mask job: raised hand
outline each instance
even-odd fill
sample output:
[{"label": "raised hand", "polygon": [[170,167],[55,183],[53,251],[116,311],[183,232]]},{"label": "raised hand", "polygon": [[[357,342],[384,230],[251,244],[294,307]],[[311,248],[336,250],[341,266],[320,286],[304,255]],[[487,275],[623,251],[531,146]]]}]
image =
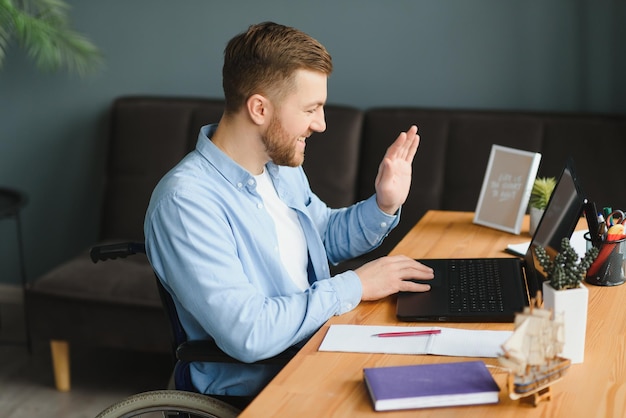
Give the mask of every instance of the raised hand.
[{"label": "raised hand", "polygon": [[412,163],[419,144],[420,138],[417,134],[417,128],[414,124],[405,132],[400,133],[396,140],[389,146],[379,167],[378,173],[375,182],[376,197],[379,208],[390,215],[395,214],[402,204],[406,201],[410,188],[412,173]]}]

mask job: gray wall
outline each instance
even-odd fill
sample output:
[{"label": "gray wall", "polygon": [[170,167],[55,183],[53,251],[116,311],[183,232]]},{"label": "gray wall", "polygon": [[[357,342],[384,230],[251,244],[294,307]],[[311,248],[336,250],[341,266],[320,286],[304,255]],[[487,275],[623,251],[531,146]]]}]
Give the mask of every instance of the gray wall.
[{"label": "gray wall", "polygon": [[[220,69],[223,48],[228,39],[254,22],[272,20],[298,27],[319,39],[332,53],[336,68],[329,82],[329,102],[365,108],[388,105],[470,108],[608,112],[626,112],[626,82],[617,76],[626,73],[624,52],[626,2],[595,0],[353,0],[318,0],[313,2],[240,0],[230,1],[192,0],[72,0],[72,24],[96,43],[106,56],[106,66],[99,74],[83,79],[63,73],[49,74],[38,72],[22,51],[16,48],[10,50],[0,76],[0,185],[17,188],[25,192],[31,200],[23,212],[28,278],[33,279],[93,241],[98,225],[106,131],[106,109],[116,96],[132,94],[152,94],[221,97]],[[0,222],[0,283],[19,283],[19,273],[15,250],[14,225],[6,220]]]}]

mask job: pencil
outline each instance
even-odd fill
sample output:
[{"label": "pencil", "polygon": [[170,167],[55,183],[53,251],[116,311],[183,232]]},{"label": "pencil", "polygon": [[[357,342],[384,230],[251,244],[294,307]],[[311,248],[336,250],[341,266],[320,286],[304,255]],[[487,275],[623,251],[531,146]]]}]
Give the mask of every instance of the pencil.
[{"label": "pencil", "polygon": [[433,329],[431,330],[412,331],[396,332],[382,333],[371,335],[374,337],[383,337],[381,338],[390,337],[394,337],[415,336],[419,336],[437,334],[441,333],[441,329]]}]

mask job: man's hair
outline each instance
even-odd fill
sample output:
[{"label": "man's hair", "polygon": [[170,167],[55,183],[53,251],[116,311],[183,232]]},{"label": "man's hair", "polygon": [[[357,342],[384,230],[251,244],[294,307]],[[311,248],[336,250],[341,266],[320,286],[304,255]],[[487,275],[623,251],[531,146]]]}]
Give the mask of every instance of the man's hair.
[{"label": "man's hair", "polygon": [[223,85],[227,112],[237,112],[253,94],[262,94],[274,99],[279,99],[293,87],[294,74],[296,70],[303,69],[316,71],[329,75],[332,71],[332,59],[326,49],[315,39],[297,29],[270,22],[250,25],[247,31],[236,36],[228,42],[224,52]]}]

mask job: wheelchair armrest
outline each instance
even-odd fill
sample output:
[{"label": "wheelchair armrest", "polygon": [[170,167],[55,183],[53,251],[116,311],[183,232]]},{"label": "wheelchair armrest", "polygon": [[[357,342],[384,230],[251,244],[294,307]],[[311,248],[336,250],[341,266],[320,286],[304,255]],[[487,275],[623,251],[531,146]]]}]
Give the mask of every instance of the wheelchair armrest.
[{"label": "wheelchair armrest", "polygon": [[214,341],[206,340],[192,340],[183,342],[176,348],[176,359],[187,362],[201,361],[199,362],[216,362],[239,363],[237,359],[231,357],[221,350]]},{"label": "wheelchair armrest", "polygon": [[[192,340],[181,343],[176,350],[176,358],[181,361],[188,362],[200,361],[201,362],[242,363],[243,362],[230,356],[220,349],[214,341],[208,340]],[[255,362],[254,364],[273,364],[284,365],[299,351],[295,348],[292,347],[273,357]]]},{"label": "wheelchair armrest", "polygon": [[95,263],[106,260],[115,259],[119,257],[122,258],[139,253],[145,253],[145,243],[129,242],[124,243],[120,243],[101,245],[95,246],[91,248],[90,253],[91,260]]}]

